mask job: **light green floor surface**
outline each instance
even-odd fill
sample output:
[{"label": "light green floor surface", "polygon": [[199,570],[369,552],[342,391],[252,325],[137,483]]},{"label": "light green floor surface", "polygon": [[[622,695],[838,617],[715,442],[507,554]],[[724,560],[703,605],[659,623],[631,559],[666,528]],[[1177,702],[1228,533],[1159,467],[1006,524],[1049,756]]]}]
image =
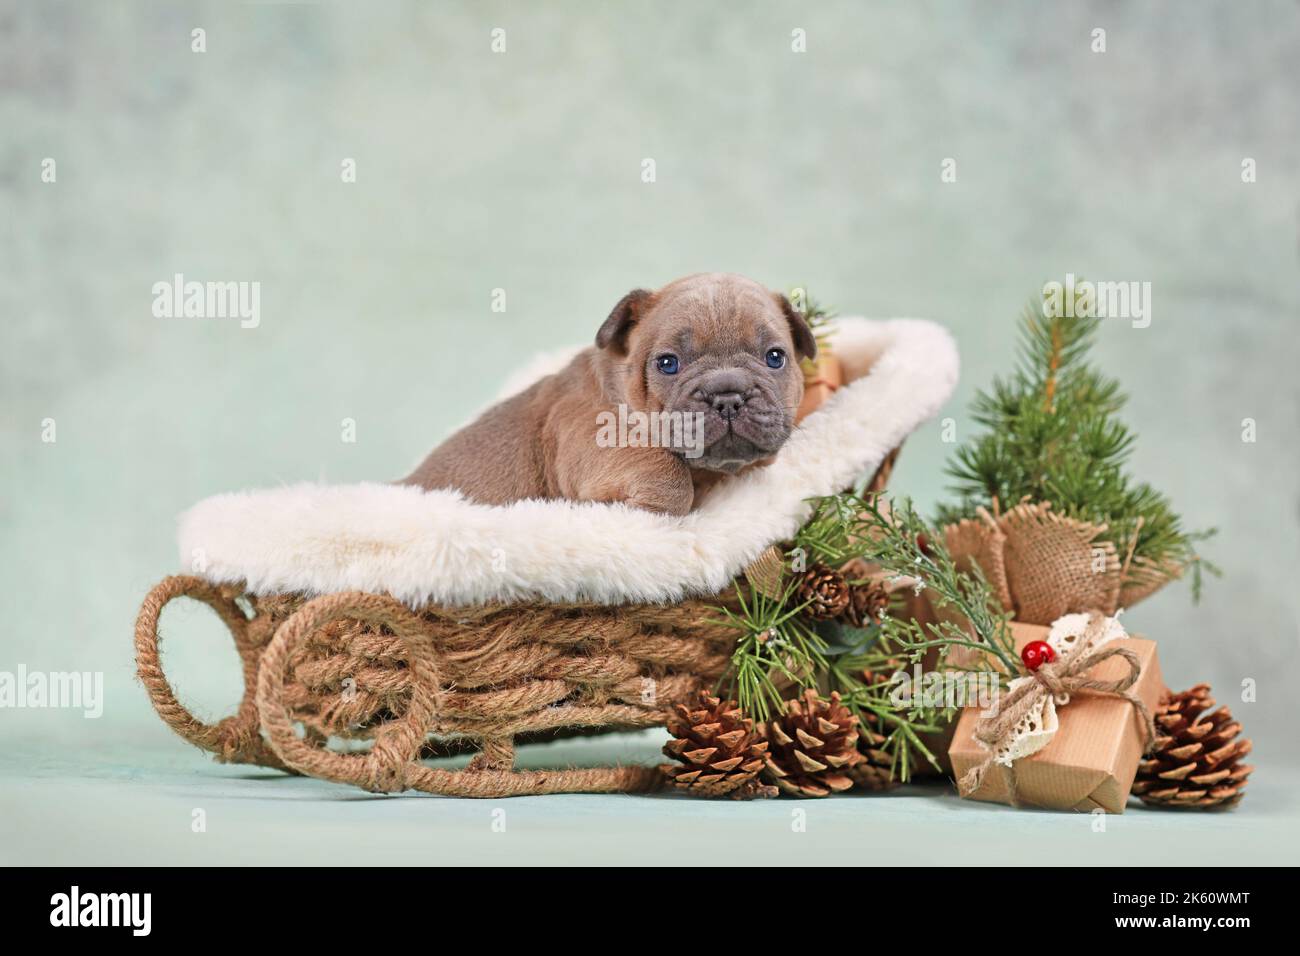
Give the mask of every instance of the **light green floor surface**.
[{"label": "light green floor surface", "polygon": [[[962,801],[944,784],[909,786],[885,795],[849,795],[824,800],[704,801],[675,796],[565,795],[477,801],[412,794],[384,796],[262,769],[221,765],[177,740],[143,749],[75,752],[27,744],[4,747],[0,766],[0,864],[362,864],[393,865],[612,864],[659,865],[856,863],[873,866],[956,864],[1177,865],[1294,864],[1300,856],[1295,801],[1300,775],[1295,769],[1259,768],[1242,805],[1227,813],[1196,814],[1148,810],[1135,803],[1122,815],[1099,820],[1089,814],[1024,811]],[[525,748],[522,766],[596,765],[619,761],[656,762],[661,733],[649,732]],[[205,832],[195,832],[195,819],[206,822]]]}]

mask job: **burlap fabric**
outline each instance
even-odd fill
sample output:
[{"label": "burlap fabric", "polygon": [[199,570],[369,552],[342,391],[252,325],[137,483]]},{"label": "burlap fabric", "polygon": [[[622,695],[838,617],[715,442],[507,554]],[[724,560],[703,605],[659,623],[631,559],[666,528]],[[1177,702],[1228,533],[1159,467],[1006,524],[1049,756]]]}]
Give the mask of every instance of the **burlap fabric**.
[{"label": "burlap fabric", "polygon": [[1093,607],[1111,616],[1119,609],[1133,605],[1181,575],[1182,568],[1157,566],[1128,554],[1120,555],[1112,542],[1096,540],[1108,529],[1104,526],[1056,515],[1049,504],[1025,502],[996,517],[980,508],[977,517],[944,528],[947,547],[961,570],[968,570],[972,562],[978,563],[1003,607],[1014,612],[1020,623],[1049,625],[1063,614]]}]

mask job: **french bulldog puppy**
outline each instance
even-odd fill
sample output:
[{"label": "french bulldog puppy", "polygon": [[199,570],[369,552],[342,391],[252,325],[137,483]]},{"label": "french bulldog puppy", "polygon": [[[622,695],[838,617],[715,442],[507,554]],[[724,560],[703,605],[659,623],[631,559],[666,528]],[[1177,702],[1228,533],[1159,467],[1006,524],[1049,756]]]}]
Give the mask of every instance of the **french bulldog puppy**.
[{"label": "french bulldog puppy", "polygon": [[430,489],[457,489],[475,502],[494,505],[532,498],[625,503],[674,516],[687,513],[708,488],[726,476],[769,462],[790,435],[804,386],[799,359],[816,357],[816,341],[806,322],[785,297],[739,275],[712,273],[684,277],[654,292],[638,288],[621,299],[596,333],[595,345],[584,350],[564,368],[494,406],[442,443],[402,483]]}]

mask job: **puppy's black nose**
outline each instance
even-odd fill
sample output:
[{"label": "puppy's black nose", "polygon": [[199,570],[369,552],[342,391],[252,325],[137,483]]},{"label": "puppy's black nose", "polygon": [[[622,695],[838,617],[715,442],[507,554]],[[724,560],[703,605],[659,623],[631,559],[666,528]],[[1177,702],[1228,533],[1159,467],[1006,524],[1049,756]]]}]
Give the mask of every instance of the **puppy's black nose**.
[{"label": "puppy's black nose", "polygon": [[713,394],[710,398],[713,409],[725,419],[729,420],[733,418],[739,413],[745,402],[745,398],[740,392],[723,392]]}]

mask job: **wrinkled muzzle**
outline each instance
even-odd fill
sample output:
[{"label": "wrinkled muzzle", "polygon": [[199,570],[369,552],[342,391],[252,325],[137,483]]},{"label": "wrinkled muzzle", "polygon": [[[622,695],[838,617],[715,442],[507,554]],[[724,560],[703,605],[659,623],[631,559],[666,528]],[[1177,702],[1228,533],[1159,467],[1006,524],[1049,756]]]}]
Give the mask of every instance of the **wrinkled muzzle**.
[{"label": "wrinkled muzzle", "polygon": [[693,467],[728,472],[735,471],[757,460],[771,456],[785,443],[792,429],[794,408],[786,408],[775,377],[761,376],[739,366],[703,370],[682,384],[674,396],[671,410],[690,417],[696,425],[693,446],[682,453]]}]

